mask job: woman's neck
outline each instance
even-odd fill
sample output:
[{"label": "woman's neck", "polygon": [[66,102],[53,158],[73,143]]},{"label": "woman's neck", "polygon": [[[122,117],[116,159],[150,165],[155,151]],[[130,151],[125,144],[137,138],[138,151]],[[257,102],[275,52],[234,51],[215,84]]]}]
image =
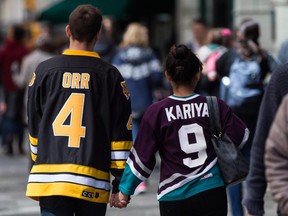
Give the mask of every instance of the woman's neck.
[{"label": "woman's neck", "polygon": [[190,86],[179,86],[177,87],[173,87],[173,94],[174,96],[178,96],[183,97],[192,95],[194,92],[195,88],[194,88]]}]

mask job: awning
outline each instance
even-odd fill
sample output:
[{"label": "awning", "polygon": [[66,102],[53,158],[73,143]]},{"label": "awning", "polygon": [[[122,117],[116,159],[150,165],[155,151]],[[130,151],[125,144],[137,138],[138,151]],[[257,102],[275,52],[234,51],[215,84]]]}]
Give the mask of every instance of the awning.
[{"label": "awning", "polygon": [[85,4],[90,4],[95,6],[99,9],[100,9],[103,15],[116,17],[117,18],[125,17],[126,15],[129,10],[130,2],[133,0],[64,0],[60,2],[55,4],[48,8],[38,14],[37,19],[37,20],[42,21],[47,21],[53,24],[56,24],[67,23],[70,14],[78,5]]}]

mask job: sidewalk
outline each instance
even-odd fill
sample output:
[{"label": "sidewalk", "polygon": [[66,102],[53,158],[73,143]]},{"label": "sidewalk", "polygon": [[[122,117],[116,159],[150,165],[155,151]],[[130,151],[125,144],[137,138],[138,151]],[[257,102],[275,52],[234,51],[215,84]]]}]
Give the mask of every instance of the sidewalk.
[{"label": "sidewalk", "polygon": [[[28,169],[29,163],[28,156],[20,156],[16,155],[12,157],[8,157],[4,155],[0,155],[0,216],[40,216],[38,203],[26,197],[25,194],[26,184],[28,176]],[[155,169],[150,178],[148,190],[146,193],[136,196],[132,196],[131,202],[126,209],[118,209],[107,207],[107,216],[159,216],[158,203],[156,199],[156,194],[158,182],[159,170]],[[275,214],[276,204],[272,200],[268,190],[266,197],[266,212],[265,216],[274,216]]]}]

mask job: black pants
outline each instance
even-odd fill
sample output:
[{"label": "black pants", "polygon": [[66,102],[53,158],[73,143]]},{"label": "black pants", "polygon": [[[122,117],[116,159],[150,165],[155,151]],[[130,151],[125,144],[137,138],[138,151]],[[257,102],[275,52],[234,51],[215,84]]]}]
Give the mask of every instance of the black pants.
[{"label": "black pants", "polygon": [[159,206],[160,204],[160,215],[163,216],[193,216],[227,216],[227,203],[226,188],[224,187],[208,190],[191,197],[183,200],[173,201],[160,201]]},{"label": "black pants", "polygon": [[40,200],[41,216],[75,216],[105,216],[107,207],[107,203],[96,203],[74,198],[61,196],[51,196],[49,197],[41,197]]}]

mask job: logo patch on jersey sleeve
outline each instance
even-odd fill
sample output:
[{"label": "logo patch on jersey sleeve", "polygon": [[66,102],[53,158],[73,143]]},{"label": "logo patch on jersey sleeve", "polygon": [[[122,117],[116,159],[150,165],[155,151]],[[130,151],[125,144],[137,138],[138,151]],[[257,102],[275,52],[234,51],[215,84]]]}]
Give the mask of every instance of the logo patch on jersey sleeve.
[{"label": "logo patch on jersey sleeve", "polygon": [[130,115],[128,121],[126,125],[128,130],[132,130],[132,115]]},{"label": "logo patch on jersey sleeve", "polygon": [[36,76],[35,72],[34,72],[30,81],[28,85],[28,86],[32,86],[34,84],[36,77]]},{"label": "logo patch on jersey sleeve", "polygon": [[128,101],[129,97],[130,99],[130,94],[126,84],[126,81],[123,81],[120,83],[122,88],[123,93]]}]

